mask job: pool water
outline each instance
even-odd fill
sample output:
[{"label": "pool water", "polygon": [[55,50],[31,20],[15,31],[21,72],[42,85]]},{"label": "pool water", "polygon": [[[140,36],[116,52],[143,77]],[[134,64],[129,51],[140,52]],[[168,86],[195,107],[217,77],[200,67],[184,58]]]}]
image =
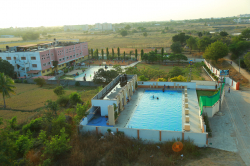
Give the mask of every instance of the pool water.
[{"label": "pool water", "polygon": [[[159,130],[182,131],[182,91],[172,91],[167,90],[163,93],[162,90],[145,90],[144,94],[143,95],[140,100],[139,105],[138,105],[129,122],[126,127],[129,128],[150,129]],[[157,97],[159,98],[157,101]],[[153,97],[154,94],[154,99]]]}]

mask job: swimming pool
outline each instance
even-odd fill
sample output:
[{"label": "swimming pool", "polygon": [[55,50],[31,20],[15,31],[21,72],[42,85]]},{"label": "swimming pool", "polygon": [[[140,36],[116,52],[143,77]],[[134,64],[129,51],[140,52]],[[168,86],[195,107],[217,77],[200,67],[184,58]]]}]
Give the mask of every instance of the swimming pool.
[{"label": "swimming pool", "polygon": [[[139,105],[138,105],[129,122],[126,127],[129,128],[150,129],[161,130],[182,131],[182,91],[172,91],[167,90],[163,93],[162,90],[145,90],[144,94],[143,95],[140,100]],[[158,101],[157,97],[159,97]],[[154,94],[154,99],[153,97]]]}]

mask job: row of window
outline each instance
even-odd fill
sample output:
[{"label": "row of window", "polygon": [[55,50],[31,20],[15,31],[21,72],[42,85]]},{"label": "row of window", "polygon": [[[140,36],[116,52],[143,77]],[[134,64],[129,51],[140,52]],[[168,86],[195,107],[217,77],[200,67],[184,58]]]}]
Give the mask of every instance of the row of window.
[{"label": "row of window", "polygon": [[43,63],[43,67],[44,66],[52,64],[49,62],[47,63]]},{"label": "row of window", "polygon": [[[6,60],[12,60],[12,57],[6,57]],[[26,57],[21,57],[21,60],[26,60]],[[36,57],[31,57],[31,60],[36,60]],[[16,60],[17,58],[18,57],[13,57],[13,60]],[[1,59],[2,59],[2,58],[1,57]]]},{"label": "row of window", "polygon": [[[63,64],[58,66],[61,67],[62,65],[62,67],[66,64]],[[43,70],[42,73],[45,73],[46,71],[46,70]],[[51,70],[49,69],[47,69],[47,71],[48,72]]]}]

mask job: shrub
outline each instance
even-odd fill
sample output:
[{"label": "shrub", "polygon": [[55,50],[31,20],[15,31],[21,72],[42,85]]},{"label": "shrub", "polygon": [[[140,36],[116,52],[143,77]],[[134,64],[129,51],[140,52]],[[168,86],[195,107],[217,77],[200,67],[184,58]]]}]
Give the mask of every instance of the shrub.
[{"label": "shrub", "polygon": [[41,130],[39,134],[38,139],[42,145],[43,144],[45,143],[47,138],[46,133],[46,131]]},{"label": "shrub", "polygon": [[10,120],[8,121],[11,129],[15,129],[17,126],[17,117],[15,116]]},{"label": "shrub", "polygon": [[22,83],[22,81],[18,79],[17,79],[13,82],[18,83]]},{"label": "shrub", "polygon": [[58,106],[66,107],[70,99],[69,100],[69,96],[60,96],[57,100],[56,102],[58,102],[56,103],[60,105]]},{"label": "shrub", "polygon": [[46,84],[46,82],[44,78],[36,78],[35,77],[34,82],[41,87]]},{"label": "shrub", "polygon": [[75,84],[75,86],[80,86],[80,82],[78,81],[76,81]]},{"label": "shrub", "polygon": [[53,91],[57,96],[61,96],[65,94],[65,91],[63,87],[61,86],[57,86]]},{"label": "shrub", "polygon": [[161,82],[165,82],[168,81],[164,78],[158,78],[158,81]]},{"label": "shrub", "polygon": [[67,139],[67,135],[65,133],[65,128],[62,128],[60,131],[60,136],[56,135],[53,137],[52,137],[50,141],[48,139],[46,142],[46,146],[44,150],[44,154],[48,155],[49,156],[56,157],[56,158],[65,153],[71,149],[71,146],[69,145],[68,144],[70,140],[71,139]]},{"label": "shrub", "polygon": [[139,77],[140,81],[148,81],[149,79],[143,75],[142,75]]},{"label": "shrub", "polygon": [[214,73],[211,74],[214,78],[215,74]]},{"label": "shrub", "polygon": [[22,127],[22,129],[25,133],[26,132],[29,130],[32,132],[36,132],[40,130],[42,126],[42,121],[43,121],[42,117],[38,118],[30,121],[31,122],[27,124]]},{"label": "shrub", "polygon": [[185,82],[188,80],[186,78],[181,75],[177,76],[179,77],[174,77],[170,79],[172,83],[173,82]]},{"label": "shrub", "polygon": [[79,104],[77,104],[76,110],[77,116],[75,117],[76,119],[76,123],[80,122],[80,121],[83,117],[88,115],[87,111],[89,107],[89,102],[87,102],[87,103],[83,105]]},{"label": "shrub", "polygon": [[18,152],[22,154],[25,154],[30,149],[32,145],[32,141],[28,138],[28,136],[21,135],[16,142],[16,144],[18,148]]},{"label": "shrub", "polygon": [[63,113],[61,114],[56,118],[52,120],[52,133],[50,133],[54,136],[55,135],[59,135],[60,133],[60,131],[63,127],[65,130],[63,131],[66,131],[66,134],[71,135],[72,131],[72,126],[66,122],[66,118],[64,114]]},{"label": "shrub", "polygon": [[25,80],[22,82],[27,84],[28,82],[29,81]]},{"label": "shrub", "polygon": [[72,94],[71,92],[70,98],[69,96],[70,102],[72,105],[76,105],[77,103],[81,103],[82,102],[81,97],[77,92],[73,92]]}]

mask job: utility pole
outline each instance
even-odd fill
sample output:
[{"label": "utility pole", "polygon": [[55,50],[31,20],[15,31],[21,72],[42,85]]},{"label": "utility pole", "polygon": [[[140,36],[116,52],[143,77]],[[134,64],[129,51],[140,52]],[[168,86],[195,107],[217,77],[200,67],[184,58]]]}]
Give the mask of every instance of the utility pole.
[{"label": "utility pole", "polygon": [[239,59],[239,74],[240,72],[240,57]]}]

